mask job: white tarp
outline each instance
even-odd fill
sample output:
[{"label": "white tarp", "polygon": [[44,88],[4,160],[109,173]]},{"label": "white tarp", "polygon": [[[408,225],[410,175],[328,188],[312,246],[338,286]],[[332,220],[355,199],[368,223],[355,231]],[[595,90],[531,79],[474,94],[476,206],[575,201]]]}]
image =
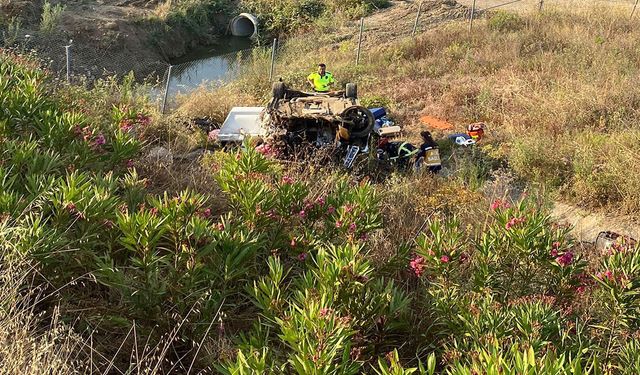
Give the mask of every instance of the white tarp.
[{"label": "white tarp", "polygon": [[264,109],[264,107],[233,107],[224,122],[220,130],[218,138],[221,141],[242,141],[245,136],[262,136],[265,134],[265,130],[262,126],[260,118],[260,114]]}]

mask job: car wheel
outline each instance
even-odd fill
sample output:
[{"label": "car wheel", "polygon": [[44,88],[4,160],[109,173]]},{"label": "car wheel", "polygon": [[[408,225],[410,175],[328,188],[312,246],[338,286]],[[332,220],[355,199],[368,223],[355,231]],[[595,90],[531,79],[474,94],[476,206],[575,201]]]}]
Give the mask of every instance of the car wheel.
[{"label": "car wheel", "polygon": [[372,132],[375,123],[375,119],[372,113],[367,108],[360,106],[353,106],[344,110],[340,117],[346,122],[350,124],[346,127],[350,130],[350,137],[360,138],[368,136]]}]

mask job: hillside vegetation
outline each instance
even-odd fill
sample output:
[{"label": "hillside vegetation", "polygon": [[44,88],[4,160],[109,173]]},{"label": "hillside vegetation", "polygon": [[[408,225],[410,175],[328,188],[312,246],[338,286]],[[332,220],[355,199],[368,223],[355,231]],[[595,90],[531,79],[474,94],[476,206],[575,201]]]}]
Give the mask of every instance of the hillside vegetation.
[{"label": "hillside vegetation", "polygon": [[[392,174],[383,179],[347,174],[323,160],[282,162],[256,152],[248,141],[242,148],[208,153],[189,166],[176,161],[173,167],[140,155],[157,142],[188,149],[207,138],[175,121],[180,114],[222,116],[227,105],[263,101],[269,88],[262,76],[269,61],[258,53],[241,78],[218,93],[200,92],[184,100],[181,112],[168,118],[157,114],[132,79],[99,81],[92,89],[60,84],[30,59],[0,51],[0,340],[0,369],[11,374],[128,373],[315,374],[640,374],[640,247],[623,238],[604,251],[575,241],[569,228],[550,219],[545,189],[555,186],[563,197],[595,205],[615,204],[635,212],[631,157],[637,149],[635,128],[636,33],[630,22],[612,15],[545,13],[525,18],[499,13],[468,35],[465,25],[451,24],[413,39],[369,49],[363,64],[355,69],[348,48],[334,48],[329,29],[290,39],[285,49],[286,81],[300,85],[319,57],[310,38],[324,44],[323,57],[341,82],[359,81],[364,102],[387,104],[412,137],[419,129],[416,115],[429,113],[460,124],[481,119],[490,123],[490,141],[473,150],[444,148],[448,176]],[[509,168],[525,181],[541,185],[513,198],[491,196],[487,182],[498,167]],[[598,167],[608,177],[585,173]]]},{"label": "hillside vegetation", "polygon": [[[281,51],[277,69],[278,76],[295,87],[304,87],[304,78],[319,61],[326,61],[341,86],[348,82],[358,82],[363,103],[387,105],[411,138],[417,141],[417,135],[424,126],[418,119],[424,114],[447,119],[462,130],[467,123],[483,121],[489,125],[490,140],[482,152],[497,165],[506,165],[522,179],[555,189],[565,199],[587,207],[601,207],[632,214],[638,213],[640,197],[637,156],[640,150],[640,134],[635,125],[639,121],[638,73],[640,57],[634,45],[640,38],[636,23],[623,14],[604,9],[590,9],[579,11],[551,11],[523,16],[498,12],[469,33],[467,25],[458,23],[444,25],[417,37],[386,41],[367,35],[360,66],[354,66],[356,40],[352,38],[337,42],[333,35],[345,35],[341,28],[325,29],[289,39]],[[239,103],[264,103],[270,85],[262,76],[270,64],[266,55],[257,57],[239,82],[221,89],[224,95],[193,96],[186,98],[184,112],[216,116],[215,110]]]}]

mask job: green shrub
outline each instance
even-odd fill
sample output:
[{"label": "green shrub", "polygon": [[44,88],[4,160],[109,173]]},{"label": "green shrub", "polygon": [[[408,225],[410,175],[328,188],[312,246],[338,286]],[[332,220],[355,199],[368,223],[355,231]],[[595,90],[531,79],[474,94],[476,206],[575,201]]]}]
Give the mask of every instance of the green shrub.
[{"label": "green shrub", "polygon": [[40,30],[45,33],[49,33],[53,31],[58,25],[65,9],[65,6],[61,4],[56,4],[54,7],[49,1],[45,1],[43,5],[43,9],[41,17]]},{"label": "green shrub", "polygon": [[490,30],[500,32],[514,32],[519,30],[523,28],[525,24],[524,20],[518,15],[518,14],[500,10],[498,11],[489,18],[487,24]]}]

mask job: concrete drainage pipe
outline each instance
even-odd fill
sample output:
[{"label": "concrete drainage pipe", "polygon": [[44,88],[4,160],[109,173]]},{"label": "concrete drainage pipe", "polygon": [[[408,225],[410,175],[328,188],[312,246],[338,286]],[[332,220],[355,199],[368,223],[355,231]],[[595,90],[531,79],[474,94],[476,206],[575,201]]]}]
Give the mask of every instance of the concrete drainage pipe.
[{"label": "concrete drainage pipe", "polygon": [[258,21],[257,17],[251,14],[247,13],[241,13],[232,19],[230,25],[230,31],[233,36],[255,38],[258,36]]}]

